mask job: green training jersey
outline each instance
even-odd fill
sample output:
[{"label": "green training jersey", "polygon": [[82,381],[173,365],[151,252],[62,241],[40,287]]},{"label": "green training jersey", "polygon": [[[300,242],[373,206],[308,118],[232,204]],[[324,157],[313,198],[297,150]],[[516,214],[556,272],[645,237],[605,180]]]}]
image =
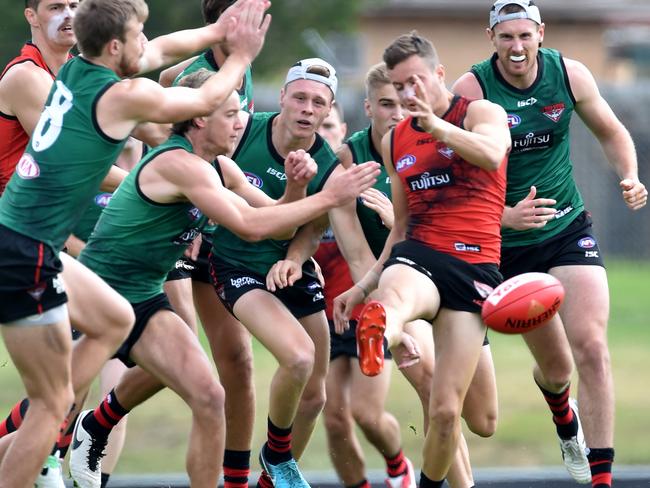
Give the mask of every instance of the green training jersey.
[{"label": "green training jersey", "polygon": [[[287,178],[284,169],[284,159],[273,146],[271,135],[273,120],[278,113],[255,113],[250,117],[243,136],[234,154],[233,158],[251,183],[263,191],[272,198],[279,199],[284,193]],[[245,241],[223,227],[218,227],[213,234],[213,250],[221,259],[232,264],[260,274],[264,276],[275,262],[284,258],[290,241],[268,239],[253,243]],[[338,163],[337,158],[331,148],[317,133],[315,142],[308,152],[318,165],[317,175],[308,184],[307,195],[313,194],[321,190],[327,179]]]},{"label": "green training jersey", "polygon": [[[202,68],[206,69],[213,72],[218,72],[220,68],[215,59],[211,48],[205,51],[200,55],[177,76],[173,83],[174,86],[178,85],[182,78]],[[244,79],[241,88],[237,90],[240,97],[240,109],[252,114],[254,110],[252,72],[249,65],[244,75]]]},{"label": "green training jersey", "polygon": [[138,181],[142,169],[163,152],[180,149],[192,153],[191,143],[182,136],[172,135],[166,142],[150,151],[127,176],[113,196],[101,215],[87,245],[80,255],[79,260],[95,272],[131,303],[138,303],[162,293],[163,284],[169,271],[198,234],[206,219],[198,209],[188,202],[181,202],[164,204],[155,202],[146,197],[141,190]]},{"label": "green training jersey", "polygon": [[[213,72],[218,72],[220,68],[215,59],[211,48],[206,50],[200,55],[177,76],[173,83],[174,86],[177,86],[182,78],[202,68],[206,69]],[[249,65],[244,75],[242,86],[237,90],[240,98],[240,109],[252,114],[254,110],[252,71]],[[203,233],[208,235],[212,234],[216,228],[216,225],[209,224],[204,227]]]},{"label": "green training jersey", "polygon": [[506,205],[513,206],[526,197],[532,185],[537,187],[537,198],[551,198],[557,201],[555,219],[550,221],[542,228],[520,231],[507,228],[502,229],[503,247],[528,245],[543,241],[557,234],[569,225],[585,207],[574,179],[570,155],[569,124],[576,103],[569,84],[567,72],[561,54],[555,50],[543,48],[538,51],[538,75],[532,86],[524,90],[513,87],[500,74],[496,65],[496,54],[491,58],[473,66],[471,70],[479,82],[485,98],[503,107],[507,112],[512,141],[512,147],[508,163]]},{"label": "green training jersey", "polygon": [[[353,161],[356,165],[368,161],[375,161],[381,164],[380,168],[381,172],[374,187],[390,199],[391,193],[390,178],[384,166],[382,156],[375,148],[372,142],[372,125],[367,128],[353,134],[346,142],[352,154]],[[373,210],[366,207],[358,198],[357,205],[357,214],[367,241],[373,253],[377,259],[382,251],[387,238],[390,231],[384,224],[378,214]]]},{"label": "green training jersey", "polygon": [[111,198],[112,194],[107,192],[100,192],[93,196],[90,203],[72,231],[73,234],[82,241],[86,242],[90,236],[100,216],[102,211],[108,204]]},{"label": "green training jersey", "polygon": [[96,116],[96,105],[101,95],[120,78],[110,69],[93,64],[79,56],[67,62],[61,69],[52,87],[42,114],[24,153],[16,168],[16,173],[9,183],[0,202],[0,223],[15,231],[51,246],[56,253],[60,250],[104,178],[124,146],[127,139],[115,140],[104,133],[99,127]]}]

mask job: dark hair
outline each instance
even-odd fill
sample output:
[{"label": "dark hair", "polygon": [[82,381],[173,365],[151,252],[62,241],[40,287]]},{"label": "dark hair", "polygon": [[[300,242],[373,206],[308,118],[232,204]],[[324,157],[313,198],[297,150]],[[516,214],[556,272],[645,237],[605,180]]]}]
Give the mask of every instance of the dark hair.
[{"label": "dark hair", "polygon": [[148,16],[148,7],[144,0],[85,0],[80,3],[73,21],[73,28],[80,52],[85,56],[94,57],[100,56],[105,45],[113,39],[125,41],[126,25],[134,16],[139,22],[144,22]]},{"label": "dark hair", "polygon": [[[178,86],[196,89],[203,85],[209,78],[215,74],[215,73],[204,68],[202,68],[185,76],[179,81]],[[194,121],[194,118],[183,121],[174,123],[171,129],[171,133],[174,134],[183,136],[188,132],[190,128],[195,128],[197,127]]]},{"label": "dark hair", "polygon": [[36,10],[41,0],[25,0],[25,8],[30,8],[34,10]]},{"label": "dark hair", "polygon": [[215,23],[223,12],[231,5],[236,1],[234,0],[201,0],[201,7],[204,20],[206,24],[211,24]]},{"label": "dark hair", "polygon": [[391,70],[398,64],[410,57],[416,55],[427,61],[432,69],[436,67],[439,63],[439,59],[436,51],[432,43],[427,39],[419,35],[414,29],[408,34],[402,35],[392,42],[385,50],[383,55],[383,59],[388,69]]}]

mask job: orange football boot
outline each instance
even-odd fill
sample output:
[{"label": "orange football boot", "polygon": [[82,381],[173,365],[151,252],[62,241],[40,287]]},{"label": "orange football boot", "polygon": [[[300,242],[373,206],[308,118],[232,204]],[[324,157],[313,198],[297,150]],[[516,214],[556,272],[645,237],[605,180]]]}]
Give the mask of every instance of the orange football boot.
[{"label": "orange football boot", "polygon": [[360,367],[363,374],[367,376],[376,376],[383,370],[384,362],[384,334],[386,327],[386,313],[382,304],[377,301],[370,301],[363,308],[360,313],[356,331],[357,348]]}]

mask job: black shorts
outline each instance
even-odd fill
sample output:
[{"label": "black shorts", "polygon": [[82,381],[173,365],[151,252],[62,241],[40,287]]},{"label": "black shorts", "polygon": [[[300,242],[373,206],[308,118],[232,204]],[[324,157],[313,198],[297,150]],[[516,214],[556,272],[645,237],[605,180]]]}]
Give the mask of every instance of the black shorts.
[{"label": "black shorts", "polygon": [[507,247],[502,247],[500,271],[506,279],[527,272],[548,272],[552,267],[572,265],[595,265],[604,267],[604,262],[597,241],[592,232],[592,222],[589,212],[583,211],[568,227],[558,234],[540,243],[525,246]]},{"label": "black shorts", "polygon": [[34,315],[40,314],[68,302],[63,283],[59,276],[63,268],[57,253],[44,243],[33,239],[16,232],[0,224],[0,323],[8,323]]},{"label": "black shorts", "polygon": [[[266,277],[228,263],[220,259],[213,253],[210,257],[210,269],[212,282],[220,299],[228,310],[234,315],[233,308],[238,299],[251,290],[258,289],[266,290]],[[325,310],[325,302],[323,289],[316,274],[313,262],[309,260],[302,266],[302,277],[292,286],[272,292],[297,319]]]},{"label": "black shorts", "polygon": [[194,281],[211,284],[209,268],[209,257],[212,246],[212,240],[211,235],[206,234],[202,234],[202,241],[196,262],[185,257],[180,258],[175,264],[174,269],[168,273],[166,281],[171,281],[191,278]]},{"label": "black shorts", "polygon": [[142,302],[131,304],[135,314],[135,322],[132,330],[127,338],[122,344],[112,358],[121,360],[129,369],[136,365],[130,358],[130,354],[131,350],[142,334],[151,317],[160,310],[169,310],[174,312],[174,308],[170,304],[166,295],[162,293]]},{"label": "black shorts", "polygon": [[409,266],[426,275],[432,280],[439,292],[441,301],[440,307],[458,311],[465,311],[473,313],[480,313],[483,302],[491,290],[500,284],[503,280],[496,264],[487,263],[483,264],[471,264],[448,254],[437,251],[419,242],[412,240],[405,240],[394,245],[389,258],[383,268],[396,264],[403,264]]},{"label": "black shorts", "polygon": [[[340,335],[336,333],[333,322],[329,320],[330,334],[330,362],[341,356],[352,358],[357,358],[358,356],[356,337],[357,320],[349,320],[349,329]],[[392,359],[392,356],[387,346],[386,340],[384,340],[384,359]]]}]

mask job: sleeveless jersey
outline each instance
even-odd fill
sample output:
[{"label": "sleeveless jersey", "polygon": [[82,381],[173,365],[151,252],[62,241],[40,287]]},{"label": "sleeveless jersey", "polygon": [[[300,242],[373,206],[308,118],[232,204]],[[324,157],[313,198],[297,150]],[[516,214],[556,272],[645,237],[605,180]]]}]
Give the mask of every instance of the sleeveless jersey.
[{"label": "sleeveless jersey", "polygon": [[[215,59],[212,49],[208,49],[200,55],[177,76],[173,83],[174,86],[177,86],[182,78],[202,68],[206,69],[213,72],[218,72],[220,68]],[[252,114],[254,110],[252,72],[249,65],[244,75],[244,79],[241,88],[237,90],[240,97],[240,109]]]},{"label": "sleeveless jersey", "polygon": [[[353,286],[353,281],[347,264],[338,247],[332,231],[330,227],[325,233],[314,257],[321,267],[325,282],[326,314],[329,320],[333,320],[333,299]],[[383,165],[382,156],[376,150],[372,142],[371,133],[373,127],[370,126],[353,134],[346,142],[351,152],[353,163],[358,164],[368,161],[375,161],[381,164],[381,172],[374,187],[390,198],[390,179]],[[356,211],[365,237],[375,257],[380,255],[390,230],[383,224],[377,213],[365,206],[358,199]],[[364,304],[360,304],[352,311],[351,318],[356,319]]]},{"label": "sleeveless jersey", "polygon": [[142,193],[139,184],[139,176],[143,168],[159,155],[167,151],[181,149],[189,153],[193,152],[191,143],[182,136],[172,135],[166,142],[150,151],[127,176],[113,196],[101,215],[93,233],[78,259],[95,272],[131,303],[138,303],[160,294],[168,272],[182,255],[186,248],[199,233],[206,219],[191,202],[158,203],[151,200]]},{"label": "sleeveless jersey", "polygon": [[0,201],[0,223],[17,232],[49,245],[58,252],[85,210],[89,202],[121,151],[127,139],[116,140],[106,135],[98,126],[95,109],[98,99],[111,85],[119,80],[118,76],[110,69],[90,63],[81,57],[76,57],[67,62],[61,69],[55,81],[42,114],[26,149],[16,168],[16,175],[10,181]]},{"label": "sleeveless jersey", "polygon": [[[284,193],[286,177],[284,170],[284,159],[275,149],[271,139],[272,123],[278,113],[256,113],[250,116],[247,126],[233,158],[251,183],[259,188],[272,198],[279,199]],[[223,227],[217,227],[213,235],[213,251],[223,260],[237,266],[260,274],[265,275],[274,263],[284,258],[290,241],[268,239],[253,243],[245,241]],[[307,151],[318,165],[317,175],[308,183],[307,195],[313,194],[321,190],[327,179],[338,163],[338,160],[330,147],[320,135],[316,134],[316,139],[312,147]]]},{"label": "sleeveless jersey", "polygon": [[[409,216],[407,238],[423,243],[433,249],[453,256],[472,264],[489,263],[498,264],[500,257],[500,222],[503,210],[506,181],[506,161],[502,163],[497,171],[488,171],[465,161],[449,147],[434,138],[418,126],[413,118],[409,117],[397,125],[392,136],[392,157],[396,172],[404,188],[407,199]],[[471,102],[466,98],[454,97],[448,110],[442,118],[452,124],[462,128],[468,106]]]},{"label": "sleeveless jersey", "polygon": [[[17,117],[0,112],[0,194],[1,196],[15,169],[17,163],[22,155],[29,140],[29,136],[24,130]],[[19,56],[9,62],[0,75],[0,80],[12,66],[26,62],[30,62],[41,68],[50,74],[54,81],[55,76],[46,64],[38,47],[30,42],[27,42],[22,48]]]},{"label": "sleeveless jersey", "polygon": [[[206,50],[200,55],[177,76],[173,83],[174,86],[177,86],[182,78],[202,68],[212,72],[218,72],[220,68],[215,58],[211,48]],[[249,66],[244,75],[244,79],[241,88],[237,89],[240,100],[240,110],[244,110],[250,114],[254,112],[253,84],[251,67]],[[207,235],[211,235],[217,227],[211,224],[207,224],[202,232]]]},{"label": "sleeveless jersey", "polygon": [[503,247],[534,244],[545,240],[557,234],[567,227],[584,209],[584,203],[574,180],[570,155],[569,124],[576,103],[570,88],[567,73],[561,54],[555,50],[543,48],[539,50],[537,78],[530,88],[523,90],[513,87],[502,77],[496,65],[496,54],[491,58],[473,66],[471,70],[479,82],[485,98],[501,106],[506,110],[512,139],[512,147],[508,163],[506,205],[513,206],[526,197],[532,185],[537,187],[537,198],[551,198],[557,201],[555,219],[550,221],[542,228],[521,231],[507,228],[502,229]]}]

